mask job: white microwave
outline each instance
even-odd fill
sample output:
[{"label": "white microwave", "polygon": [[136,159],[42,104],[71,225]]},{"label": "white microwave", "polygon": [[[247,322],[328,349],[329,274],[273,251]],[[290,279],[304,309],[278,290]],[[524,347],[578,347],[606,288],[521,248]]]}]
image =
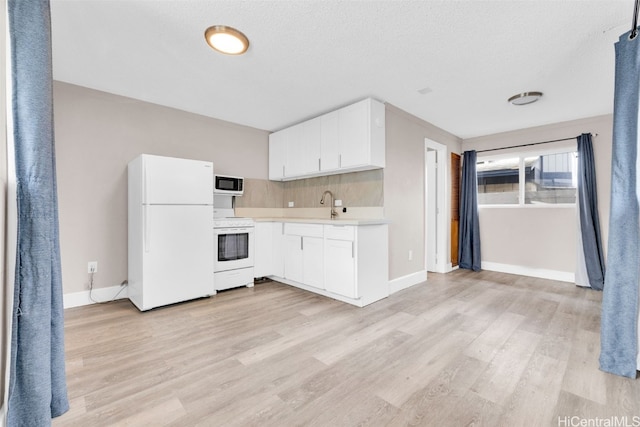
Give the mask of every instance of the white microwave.
[{"label": "white microwave", "polygon": [[229,176],[223,175],[214,175],[214,194],[241,195],[243,194],[244,188],[244,178],[240,177]]}]

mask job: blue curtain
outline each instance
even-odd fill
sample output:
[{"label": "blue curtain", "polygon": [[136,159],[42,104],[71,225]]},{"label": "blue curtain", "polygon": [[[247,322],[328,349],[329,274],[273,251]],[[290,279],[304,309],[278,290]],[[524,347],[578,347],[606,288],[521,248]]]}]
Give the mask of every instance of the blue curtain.
[{"label": "blue curtain", "polygon": [[605,270],[604,257],[601,239],[600,224],[598,210],[596,182],[594,158],[591,134],[582,134],[577,138],[578,158],[578,201],[581,239],[582,243],[582,253],[586,269],[587,281],[591,289],[602,290],[604,285]]},{"label": "blue curtain", "polygon": [[638,132],[640,65],[640,37],[629,40],[629,32],[621,36],[615,47],[615,80],[611,196],[608,250],[608,262],[602,301],[600,367],[603,371],[632,378],[636,378],[637,360],[638,287],[640,276],[640,236],[638,194],[640,190],[637,173],[638,165]]},{"label": "blue curtain", "polygon": [[480,271],[481,264],[480,239],[477,194],[477,184],[476,163],[477,155],[476,151],[472,150],[463,152],[463,160],[462,175],[460,193],[460,210],[458,263],[460,268],[470,269],[474,271]]},{"label": "blue curtain", "polygon": [[63,313],[59,242],[53,120],[50,9],[48,0],[9,0],[8,7],[11,50],[12,97],[18,218],[17,255],[15,273],[15,282],[7,421],[8,426],[43,426],[51,424],[51,418],[60,415],[68,410],[64,356]]}]

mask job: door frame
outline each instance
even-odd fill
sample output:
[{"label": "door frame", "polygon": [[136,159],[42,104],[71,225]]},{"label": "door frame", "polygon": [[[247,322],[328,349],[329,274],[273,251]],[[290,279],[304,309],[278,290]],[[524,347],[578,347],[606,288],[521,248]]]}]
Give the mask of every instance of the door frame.
[{"label": "door frame", "polygon": [[424,264],[425,270],[427,269],[428,245],[428,218],[427,214],[428,202],[428,177],[427,164],[428,166],[427,153],[430,150],[435,150],[437,158],[437,193],[436,202],[438,210],[436,218],[436,228],[438,235],[444,236],[436,242],[436,250],[438,255],[435,265],[435,271],[439,273],[445,273],[452,270],[452,266],[449,259],[450,235],[448,225],[450,221],[450,211],[448,201],[450,195],[448,174],[449,164],[447,154],[448,151],[445,145],[434,141],[425,137],[424,162],[425,167],[424,174],[424,200],[425,204],[424,209],[424,228],[425,232],[424,247]]}]

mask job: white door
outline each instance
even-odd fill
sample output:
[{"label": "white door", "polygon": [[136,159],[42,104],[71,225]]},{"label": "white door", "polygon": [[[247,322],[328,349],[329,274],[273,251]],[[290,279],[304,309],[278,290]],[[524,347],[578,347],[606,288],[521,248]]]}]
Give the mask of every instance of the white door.
[{"label": "white door", "polygon": [[425,138],[425,235],[425,270],[434,272],[445,273],[451,270],[450,256],[451,224],[449,203],[451,191],[448,175],[449,165],[448,158],[449,158],[447,146]]},{"label": "white door", "polygon": [[214,294],[214,241],[212,208],[208,206],[152,206],[143,207],[145,222],[143,229],[144,244],[143,249],[143,309],[151,308]]},{"label": "white door", "polygon": [[353,241],[325,239],[325,289],[334,293],[352,298],[357,298],[355,282],[355,265]]},{"label": "white door", "polygon": [[428,149],[426,155],[426,187],[427,191],[426,210],[426,244],[427,252],[426,256],[427,266],[427,271],[437,272],[437,258],[438,238],[437,217],[438,213],[437,196],[438,187],[437,182],[437,151]]},{"label": "white door", "polygon": [[143,204],[213,204],[213,166],[212,162],[147,155],[143,155]]},{"label": "white door", "polygon": [[284,277],[287,279],[302,283],[303,283],[303,260],[302,241],[302,237],[297,235],[284,235],[284,242],[285,249],[284,254]]},{"label": "white door", "polygon": [[322,289],[324,289],[323,253],[323,239],[319,237],[303,237],[303,283],[307,285]]}]

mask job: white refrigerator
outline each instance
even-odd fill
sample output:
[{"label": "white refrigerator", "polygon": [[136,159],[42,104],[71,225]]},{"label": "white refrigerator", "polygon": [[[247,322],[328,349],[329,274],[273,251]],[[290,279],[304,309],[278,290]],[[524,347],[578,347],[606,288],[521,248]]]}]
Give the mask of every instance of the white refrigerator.
[{"label": "white refrigerator", "polygon": [[209,162],[165,157],[143,154],[131,161],[128,166],[128,285],[129,298],[139,310],[144,311],[157,307],[215,294],[214,277],[213,181],[213,163]]}]

